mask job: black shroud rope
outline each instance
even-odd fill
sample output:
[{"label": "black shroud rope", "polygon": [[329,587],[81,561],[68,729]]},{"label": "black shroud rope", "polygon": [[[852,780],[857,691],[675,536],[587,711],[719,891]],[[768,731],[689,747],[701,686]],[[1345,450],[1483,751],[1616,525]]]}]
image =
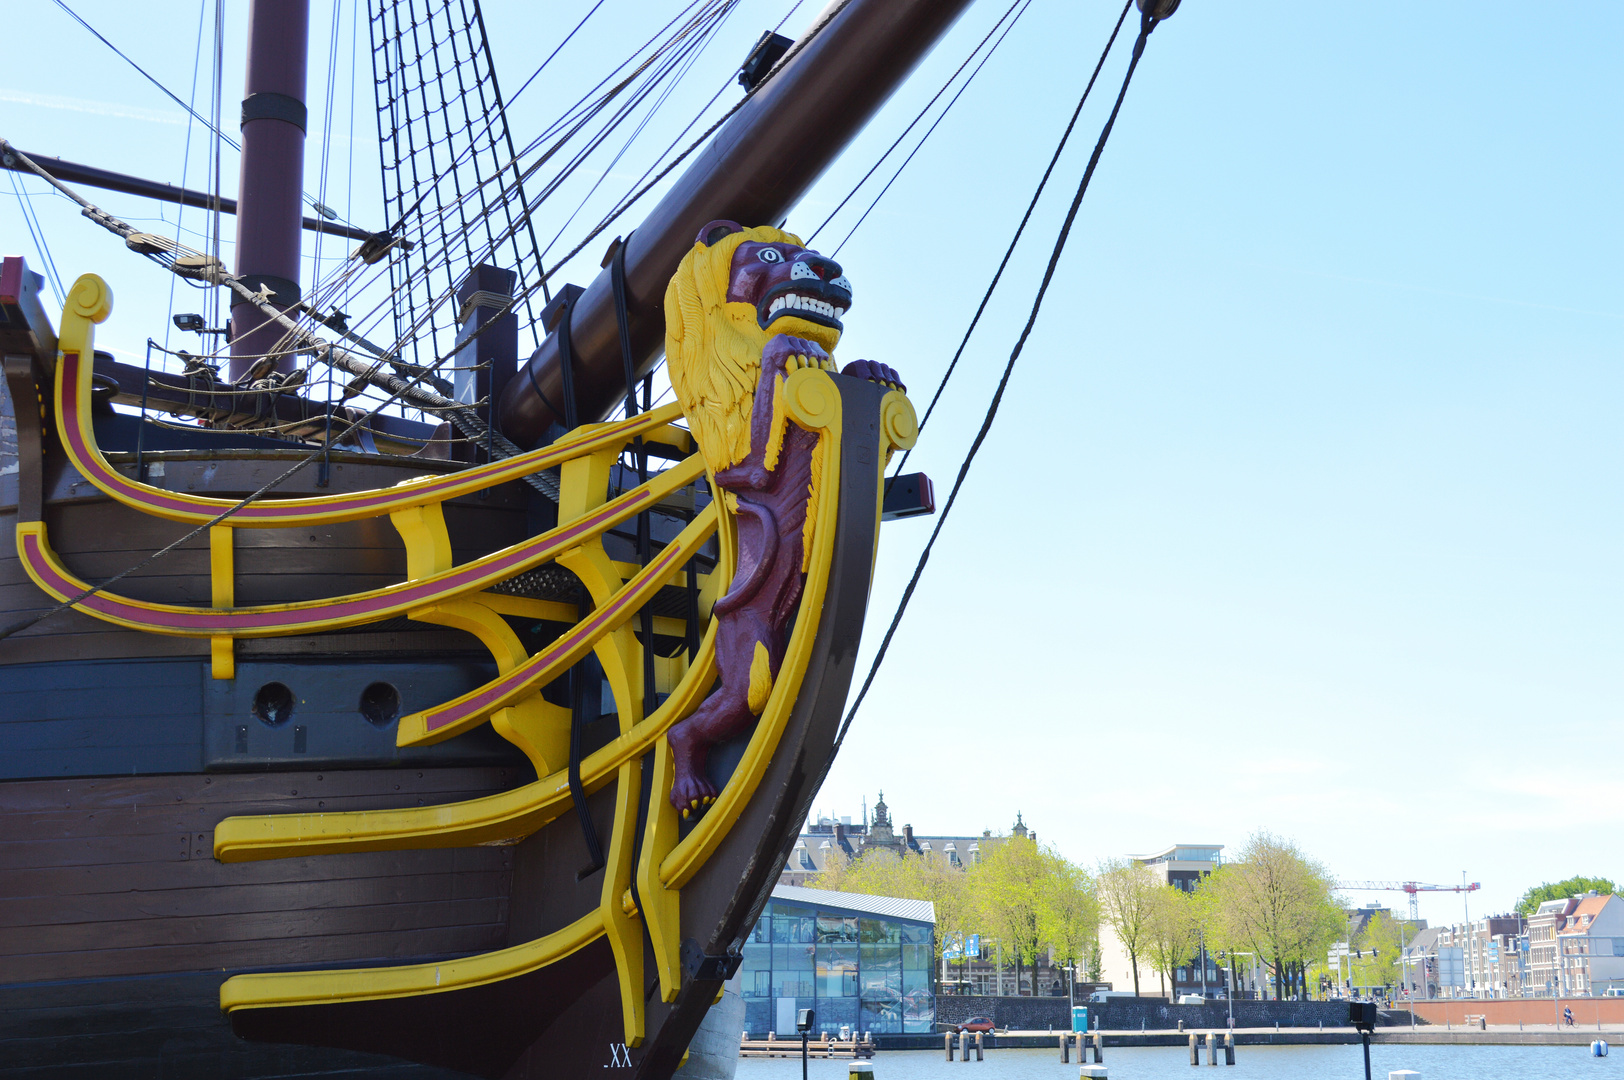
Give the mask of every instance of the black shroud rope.
[{"label": "black shroud rope", "polygon": [[[929,403],[918,427],[922,433],[946,387],[1004,272],[1061,155],[1067,144],[1082,109],[1086,103],[1132,5],[1133,0],[1127,0],[1081,97],[1072,115],[998,267]],[[900,475],[912,449],[905,451],[891,480]]]},{"label": "black shroud rope", "polygon": [[1066,244],[1078,211],[1111,132],[1149,35],[1160,20],[1148,11],[1142,14],[1141,26],[1124,79],[1109,117],[1102,130],[1058,235],[1028,317],[1012,351],[982,423],[960,467],[950,494],[939,515],[857,696],[847,713],[828,756],[832,763],[885,657],[891,642],[928,563],[932,549],[953,507],[975,458],[991,429],[1012,373],[1032,330]]}]

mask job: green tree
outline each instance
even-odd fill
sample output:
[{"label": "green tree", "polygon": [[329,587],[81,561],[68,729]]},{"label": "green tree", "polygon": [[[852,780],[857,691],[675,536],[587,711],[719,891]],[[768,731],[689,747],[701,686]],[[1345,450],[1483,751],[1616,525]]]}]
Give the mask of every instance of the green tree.
[{"label": "green tree", "polygon": [[1043,853],[1046,864],[1040,908],[1040,934],[1053,952],[1055,962],[1066,967],[1069,988],[1072,966],[1087,961],[1091,948],[1097,952],[1099,911],[1092,878],[1087,871],[1046,848]]},{"label": "green tree", "polygon": [[1514,909],[1525,917],[1533,915],[1541,903],[1555,899],[1564,899],[1593,890],[1600,894],[1611,895],[1616,892],[1616,885],[1612,880],[1601,877],[1575,876],[1559,882],[1542,884],[1528,888]]},{"label": "green tree", "polygon": [[1029,838],[1013,835],[992,844],[982,843],[982,857],[972,876],[972,887],[982,924],[1014,960],[1016,969],[1016,994],[1020,993],[1022,966],[1035,964],[1047,942],[1045,936],[1047,879],[1051,871],[1049,857]]},{"label": "green tree", "polygon": [[1219,935],[1227,948],[1253,951],[1274,971],[1276,999],[1304,992],[1306,968],[1345,933],[1345,916],[1334,895],[1333,883],[1323,866],[1305,856],[1294,844],[1261,830],[1250,838],[1235,860],[1211,874],[1203,888],[1210,894]]},{"label": "green tree", "polygon": [[1399,971],[1395,964],[1401,952],[1401,943],[1408,939],[1404,921],[1379,912],[1368,921],[1362,931],[1349,943],[1354,952],[1351,962],[1351,975],[1345,975],[1355,987],[1377,987],[1398,985]]},{"label": "green tree", "polygon": [[1169,999],[1176,988],[1176,969],[1188,961],[1196,951],[1199,937],[1197,914],[1190,894],[1178,888],[1162,887],[1154,895],[1147,927],[1145,952],[1169,991]]},{"label": "green tree", "polygon": [[1168,887],[1147,866],[1132,860],[1115,859],[1102,862],[1095,879],[1102,918],[1111,925],[1118,939],[1127,951],[1133,973],[1135,996],[1139,994],[1139,957],[1149,945],[1150,929],[1159,893]]},{"label": "green tree", "polygon": [[1103,976],[1103,956],[1097,937],[1089,946],[1086,956],[1086,966],[1085,970],[1088,980],[1092,983],[1097,983],[1101,981]]}]

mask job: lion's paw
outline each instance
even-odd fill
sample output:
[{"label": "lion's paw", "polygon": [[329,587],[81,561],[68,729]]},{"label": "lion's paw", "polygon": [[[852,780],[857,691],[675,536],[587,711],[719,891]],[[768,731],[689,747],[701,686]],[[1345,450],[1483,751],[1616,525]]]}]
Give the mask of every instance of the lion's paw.
[{"label": "lion's paw", "polygon": [[713,786],[701,776],[684,772],[675,777],[670,797],[673,806],[680,810],[683,818],[701,815],[716,799],[717,793]]},{"label": "lion's paw", "polygon": [[887,365],[861,359],[847,364],[841,373],[850,376],[878,383],[905,392],[906,388],[896,370]]}]

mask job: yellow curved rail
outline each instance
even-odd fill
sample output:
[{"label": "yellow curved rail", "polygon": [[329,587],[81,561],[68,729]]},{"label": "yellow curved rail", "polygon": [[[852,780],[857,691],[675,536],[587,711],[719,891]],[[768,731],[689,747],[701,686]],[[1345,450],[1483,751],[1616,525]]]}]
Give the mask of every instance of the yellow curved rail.
[{"label": "yellow curved rail", "polygon": [[[666,427],[682,416],[675,402],[618,424],[595,426],[537,451],[440,476],[422,477],[389,488],[307,498],[258,500],[233,513],[226,523],[237,528],[305,527],[373,517],[465,495],[557,466],[567,461]],[[73,466],[100,490],[116,500],[151,515],[193,524],[206,523],[239,501],[172,492],[127,478],[109,464],[96,442],[91,417],[91,388],[94,326],[108,318],[112,307],[112,291],[98,275],[84,274],[73,285],[62,318],[56,376],[55,415],[63,445]]]},{"label": "yellow curved rail", "polygon": [[[219,823],[214,834],[214,858],[228,863],[346,852],[470,846],[515,841],[532,834],[571,806],[567,770],[560,769],[532,783],[510,791],[456,803],[389,810],[228,817]],[[623,764],[642,756],[675,722],[690,713],[707,694],[716,677],[714,622],[707,630],[693,663],[672,693],[655,712],[581,761],[581,781],[589,794],[601,788]]]},{"label": "yellow curved rail", "polygon": [[[704,472],[703,460],[696,454],[582,517],[509,547],[440,572],[383,588],[313,601],[235,608],[204,608],[148,602],[102,590],[75,604],[76,609],[102,620],[131,629],[170,636],[251,638],[310,633],[377,621],[485,589],[593,539],[692,482]],[[35,584],[59,601],[71,600],[91,586],[68,570],[51,549],[44,522],[28,522],[17,525],[18,557]]]},{"label": "yellow curved rail", "polygon": [[474,987],[513,978],[560,960],[604,935],[604,913],[598,908],[558,931],[535,940],[506,949],[443,962],[390,967],[299,972],[258,973],[233,976],[221,986],[220,998],[222,1010],[375,1000],[431,994]]},{"label": "yellow curved rail", "polygon": [[[580,763],[579,778],[588,794],[617,783],[601,896],[594,912],[533,942],[441,964],[238,976],[221,986],[221,1005],[226,1011],[426,995],[490,984],[538,970],[606,936],[614,955],[628,1046],[641,1042],[644,1026],[644,928],[651,935],[663,997],[671,1001],[679,985],[680,890],[708,860],[757,792],[806,681],[831,575],[840,505],[842,417],[840,391],[826,371],[802,368],[780,384],[782,415],[818,435],[820,497],[813,514],[804,594],[785,657],[744,756],[709,811],[679,843],[676,811],[668,802],[671,760],[665,733],[702,703],[716,679],[716,624],[712,621],[689,664],[668,669],[677,684],[651,716],[641,716],[638,641],[624,627],[718,530],[721,556],[712,581],[725,586],[734,564],[734,525],[724,500],[713,501],[629,580],[601,547],[604,532],[694,482],[705,469],[697,453],[613,501],[605,498],[612,460],[632,438],[668,429],[682,414],[675,404],[618,424],[595,425],[541,451],[443,476],[420,478],[391,488],[321,497],[258,501],[235,511],[211,536],[213,608],[164,605],[99,592],[78,605],[96,617],[139,631],[213,638],[217,677],[229,677],[232,639],[337,629],[398,615],[487,629],[482,638],[498,655],[500,675],[475,691],[402,719],[397,740],[404,745],[439,741],[493,717],[509,717],[537,704],[537,691],[596,647],[620,705],[621,734]],[[333,853],[514,842],[534,833],[571,806],[568,770],[546,766],[544,753],[531,755],[549,774],[513,791],[459,803],[394,810],[227,818],[215,830],[215,858],[232,862]],[[318,601],[234,608],[229,529],[309,526],[391,514],[407,545],[410,580],[397,585]],[[111,293],[100,278],[87,274],[76,281],[64,313],[56,378],[55,418],[70,461],[99,491],[144,513],[192,524],[210,521],[236,502],[168,491],[126,478],[110,465],[95,442],[90,406],[94,327],[111,313]],[[439,503],[555,466],[565,471],[558,528],[453,568]],[[549,560],[582,575],[596,606],[573,627],[534,655],[503,641],[498,605],[485,610],[475,593]],[[18,524],[18,549],[29,575],[50,595],[67,600],[87,589],[52,553],[43,521]],[[890,446],[912,445],[912,409],[896,392],[882,405],[881,472]],[[653,748],[655,773],[640,862],[634,859],[644,757]],[[631,901],[633,879],[639,881],[643,911]]]},{"label": "yellow curved rail", "polygon": [[401,718],[397,738],[398,745],[414,745],[437,742],[471,728],[495,712],[542,688],[586,655],[602,637],[623,625],[669,581],[708,539],[716,527],[719,513],[714,501],[608,600],[547,646],[511,670],[453,700]]}]

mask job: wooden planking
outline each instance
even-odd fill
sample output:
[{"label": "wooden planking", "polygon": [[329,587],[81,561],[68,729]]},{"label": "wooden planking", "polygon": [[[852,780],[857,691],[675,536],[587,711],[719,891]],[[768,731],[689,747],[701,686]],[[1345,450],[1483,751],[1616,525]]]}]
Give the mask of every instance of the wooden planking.
[{"label": "wooden planking", "polygon": [[[404,546],[387,519],[370,519],[302,530],[238,530],[233,538],[237,552],[236,603],[252,605],[321,599],[397,584],[405,578]],[[188,531],[188,526],[148,516],[100,497],[51,504],[45,512],[52,545],[72,573],[96,582],[129,569]],[[209,655],[208,641],[127,631],[74,611],[64,611],[0,644],[0,664],[46,661]],[[476,638],[461,631],[404,623],[383,632],[361,627],[355,631],[238,643],[239,654],[284,657],[439,652],[487,656]],[[207,540],[200,536],[121,580],[115,590],[134,599],[206,606],[211,598]],[[457,559],[469,559],[521,540],[529,533],[522,501],[504,497],[447,503],[447,519]],[[34,587],[9,544],[0,544],[0,613],[16,617],[48,611],[57,603]],[[10,537],[16,512],[0,513],[0,534]]]},{"label": "wooden planking", "polygon": [[29,814],[52,808],[90,810],[162,805],[172,802],[194,802],[227,809],[223,813],[246,813],[248,805],[310,797],[313,790],[348,796],[378,796],[382,808],[390,798],[409,799],[450,792],[502,790],[528,779],[517,767],[413,768],[167,776],[163,777],[103,777],[66,782],[53,780],[27,781],[0,785],[0,814],[15,813]]},{"label": "wooden planking", "polygon": [[[231,880],[222,878],[222,865],[207,857],[172,863],[143,863],[39,868],[7,872],[3,887],[7,894],[15,897],[89,895],[175,888],[216,889],[228,884],[234,888],[285,882],[325,883],[330,890],[342,890],[348,883],[412,874],[472,874],[491,870],[499,849],[473,848],[469,849],[443,849],[437,852],[384,852],[323,856],[231,864]],[[494,864],[506,868],[506,862]]]},{"label": "wooden planking", "polygon": [[503,948],[503,925],[491,924],[410,931],[390,930],[372,933],[349,932],[334,937],[294,936],[230,943],[185,944],[129,949],[109,947],[68,954],[23,955],[4,957],[3,966],[7,977],[22,981],[89,978],[203,970],[221,967],[262,969],[286,965],[346,966],[378,960],[403,961],[428,953],[469,954]]},{"label": "wooden planking", "polygon": [[[291,937],[343,937],[375,933],[437,930],[450,927],[505,927],[507,899],[504,895],[454,900],[392,904],[369,903],[338,908],[321,901],[281,911],[237,913],[232,889],[214,890],[218,913],[204,916],[156,917],[138,894],[98,921],[0,928],[0,955],[7,956],[7,966],[24,958],[54,953],[82,953],[87,947],[105,951],[137,951],[152,946],[220,945],[222,956],[228,958],[238,944]],[[106,932],[110,924],[118,925],[115,934]]]},{"label": "wooden planking", "polygon": [[0,783],[0,979],[63,979],[306,963],[325,964],[490,950],[506,944],[512,852],[502,847],[369,853],[226,865],[212,859],[212,830],[229,814],[393,807],[459,800],[495,792],[529,777],[523,769],[491,768],[336,770],[294,773],[116,777]]},{"label": "wooden planking", "polygon": [[346,1080],[462,1080],[459,1074],[370,1054],[304,1046],[255,1043],[236,1038],[218,1007],[218,988],[226,973],[212,972],[151,977],[98,979],[0,987],[0,1056],[7,1080],[233,1080],[342,1076]]},{"label": "wooden planking", "polygon": [[[128,916],[133,901],[144,915],[154,918],[179,918],[205,916],[220,911],[219,889],[191,886],[62,896],[49,894],[0,898],[0,927],[27,927],[105,921]],[[501,895],[507,886],[507,870],[489,870],[475,872],[414,874],[390,878],[337,881],[324,891],[323,904],[329,908],[383,904],[411,904],[485,898]],[[233,885],[229,907],[234,914],[243,915],[294,910],[308,902],[310,889],[306,882],[278,882]]]},{"label": "wooden planking", "polygon": [[201,730],[203,665],[188,659],[150,665],[125,662],[45,665],[14,669],[0,680],[0,778],[109,773],[194,771],[202,767]]}]

